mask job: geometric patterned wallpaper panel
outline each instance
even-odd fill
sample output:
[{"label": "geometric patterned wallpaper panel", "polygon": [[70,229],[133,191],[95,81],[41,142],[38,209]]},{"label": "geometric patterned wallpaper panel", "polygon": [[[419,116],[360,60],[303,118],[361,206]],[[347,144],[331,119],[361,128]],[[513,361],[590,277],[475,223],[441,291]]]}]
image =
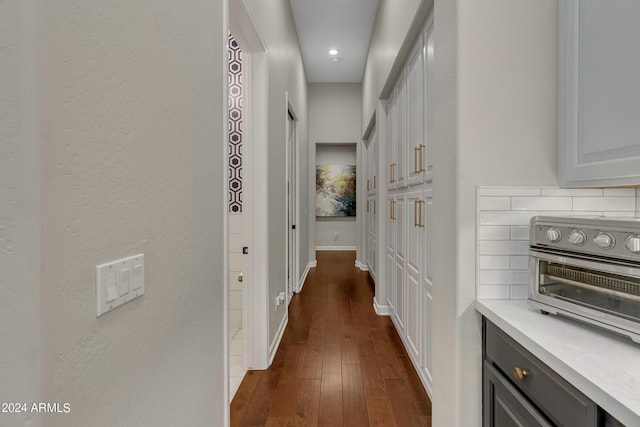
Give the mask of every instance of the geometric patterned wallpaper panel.
[{"label": "geometric patterned wallpaper panel", "polygon": [[228,75],[229,87],[229,122],[228,127],[229,141],[228,145],[229,197],[229,213],[242,213],[242,159],[243,125],[243,94],[242,53],[238,44],[231,34],[229,34],[229,46],[228,55],[229,71]]}]

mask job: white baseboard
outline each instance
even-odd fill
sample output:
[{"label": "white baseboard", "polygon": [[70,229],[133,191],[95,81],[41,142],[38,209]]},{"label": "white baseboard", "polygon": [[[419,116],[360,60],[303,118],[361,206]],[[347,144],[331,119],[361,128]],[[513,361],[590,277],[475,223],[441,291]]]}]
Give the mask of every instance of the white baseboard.
[{"label": "white baseboard", "polygon": [[310,269],[316,267],[317,263],[317,261],[313,261],[308,263],[298,284],[298,292],[301,292],[307,277],[308,273]]},{"label": "white baseboard", "polygon": [[360,269],[362,271],[369,271],[368,269],[368,265],[365,263],[359,262],[361,261],[356,260],[355,263],[355,267]]},{"label": "white baseboard", "polygon": [[287,307],[282,307],[285,311],[285,315],[279,327],[275,337],[271,344],[269,348],[269,367],[272,363],[278,349],[285,330],[288,323],[288,318]]},{"label": "white baseboard", "polygon": [[382,316],[389,316],[390,314],[390,310],[388,305],[382,305],[378,304],[377,300],[374,296],[373,306],[375,311],[377,315]]},{"label": "white baseboard", "polygon": [[316,250],[319,251],[354,251],[356,250],[356,246],[316,246]]},{"label": "white baseboard", "polygon": [[309,263],[309,264],[311,267],[312,268],[317,267],[317,260],[314,260]]}]

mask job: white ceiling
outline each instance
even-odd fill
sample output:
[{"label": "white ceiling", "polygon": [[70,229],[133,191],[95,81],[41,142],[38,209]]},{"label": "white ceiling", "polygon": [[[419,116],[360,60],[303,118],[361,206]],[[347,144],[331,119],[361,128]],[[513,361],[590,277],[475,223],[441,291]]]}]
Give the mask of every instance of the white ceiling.
[{"label": "white ceiling", "polygon": [[[379,0],[290,0],[291,5],[308,80],[312,83],[339,82],[347,82],[354,83],[362,81],[368,48]],[[335,49],[339,52],[336,56],[341,58],[341,62],[331,62],[329,49]]]}]

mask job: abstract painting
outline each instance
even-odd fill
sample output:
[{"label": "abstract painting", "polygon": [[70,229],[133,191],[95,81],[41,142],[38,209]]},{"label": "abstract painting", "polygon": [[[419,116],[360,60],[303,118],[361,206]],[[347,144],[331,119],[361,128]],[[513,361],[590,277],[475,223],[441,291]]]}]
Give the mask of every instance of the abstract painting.
[{"label": "abstract painting", "polygon": [[356,165],[316,165],[316,216],[325,217],[356,216]]}]

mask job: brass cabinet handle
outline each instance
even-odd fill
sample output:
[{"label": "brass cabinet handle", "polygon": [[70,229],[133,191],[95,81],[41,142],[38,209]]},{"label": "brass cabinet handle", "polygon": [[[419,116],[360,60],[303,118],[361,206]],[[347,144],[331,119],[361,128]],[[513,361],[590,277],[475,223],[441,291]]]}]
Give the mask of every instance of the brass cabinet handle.
[{"label": "brass cabinet handle", "polygon": [[396,204],[395,200],[390,200],[390,219],[392,220],[396,220],[395,213],[395,204]]},{"label": "brass cabinet handle", "polygon": [[366,207],[367,213],[370,212],[369,205],[369,200],[367,200]]},{"label": "brass cabinet handle", "polygon": [[389,183],[395,183],[395,169],[396,163],[391,163],[390,166],[390,175],[391,175]]},{"label": "brass cabinet handle", "polygon": [[427,148],[426,147],[424,144],[420,144],[419,146],[420,156],[420,168],[419,172],[426,172],[426,170],[424,168],[424,158],[423,149]]},{"label": "brass cabinet handle", "polygon": [[421,171],[418,167],[418,152],[420,151],[420,147],[414,147],[414,173],[419,174]]},{"label": "brass cabinet handle", "polygon": [[423,212],[423,206],[424,206],[426,202],[424,200],[420,200],[419,217],[419,227],[424,228],[425,226],[425,224],[423,222],[423,217],[424,219]]},{"label": "brass cabinet handle", "polygon": [[419,227],[420,225],[418,221],[418,205],[420,204],[420,200],[416,200],[414,204],[414,227]]},{"label": "brass cabinet handle", "polygon": [[367,180],[367,191],[370,191],[370,180]]},{"label": "brass cabinet handle", "polygon": [[374,198],[373,203],[373,213],[376,214],[376,201]]},{"label": "brass cabinet handle", "polygon": [[373,180],[373,189],[375,190],[377,187],[377,182],[376,175],[374,175]]},{"label": "brass cabinet handle", "polygon": [[514,378],[515,378],[520,381],[524,380],[529,374],[526,370],[522,370],[522,369],[518,367],[514,367],[513,372]]},{"label": "brass cabinet handle", "polygon": [[243,273],[240,273],[238,276],[238,282],[243,282]]}]

